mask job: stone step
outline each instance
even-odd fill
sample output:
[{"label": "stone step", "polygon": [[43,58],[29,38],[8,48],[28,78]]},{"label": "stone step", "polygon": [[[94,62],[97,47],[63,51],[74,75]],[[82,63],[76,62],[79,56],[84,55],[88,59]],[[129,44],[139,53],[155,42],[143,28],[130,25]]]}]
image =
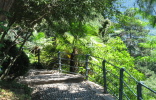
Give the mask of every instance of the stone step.
[{"label": "stone step", "polygon": [[42,73],[39,74],[25,77],[19,79],[19,82],[22,83],[30,85],[34,85],[45,84],[62,83],[63,82],[67,83],[68,82],[73,83],[82,82],[84,80],[84,76],[80,75],[67,74],[61,73],[47,74],[40,74]]}]

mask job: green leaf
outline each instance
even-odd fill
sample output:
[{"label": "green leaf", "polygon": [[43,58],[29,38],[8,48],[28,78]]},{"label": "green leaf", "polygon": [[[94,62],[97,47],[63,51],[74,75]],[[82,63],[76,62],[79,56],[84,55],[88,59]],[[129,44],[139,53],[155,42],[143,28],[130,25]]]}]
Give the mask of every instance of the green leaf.
[{"label": "green leaf", "polygon": [[4,45],[5,44],[0,44],[0,48],[2,48]]},{"label": "green leaf", "polygon": [[38,32],[40,33],[34,32],[33,31],[34,40],[37,41],[43,38],[45,38],[45,33],[43,32]]}]

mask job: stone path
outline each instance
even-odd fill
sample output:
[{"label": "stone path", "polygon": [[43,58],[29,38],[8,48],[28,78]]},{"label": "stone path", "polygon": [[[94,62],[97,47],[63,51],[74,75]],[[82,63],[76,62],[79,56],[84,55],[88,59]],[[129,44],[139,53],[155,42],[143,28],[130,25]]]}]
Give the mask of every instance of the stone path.
[{"label": "stone path", "polygon": [[79,75],[68,74],[58,73],[58,71],[54,70],[50,71],[46,70],[30,70],[26,76],[19,79],[19,82],[26,84],[33,88],[32,99],[33,100],[116,100],[112,98],[111,97],[111,96],[107,94],[103,94],[103,87],[99,85],[89,81],[85,81],[83,76]]}]

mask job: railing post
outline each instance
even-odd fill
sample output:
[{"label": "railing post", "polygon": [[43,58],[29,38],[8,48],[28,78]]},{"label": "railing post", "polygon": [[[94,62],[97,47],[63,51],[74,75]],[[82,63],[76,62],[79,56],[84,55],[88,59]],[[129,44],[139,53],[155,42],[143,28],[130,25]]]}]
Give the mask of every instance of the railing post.
[{"label": "railing post", "polygon": [[58,62],[59,68],[59,72],[62,72],[61,63],[61,52],[59,50],[58,55]]},{"label": "railing post", "polygon": [[38,49],[38,66],[40,63],[40,49]]},{"label": "railing post", "polygon": [[139,82],[137,84],[137,100],[143,100],[142,95],[142,84],[143,83]]},{"label": "railing post", "polygon": [[106,60],[103,60],[102,64],[103,68],[103,72],[104,84],[104,92],[106,95],[107,91],[107,85],[106,72]]},{"label": "railing post", "polygon": [[86,80],[88,80],[88,74],[89,70],[88,66],[89,62],[89,56],[91,55],[87,54],[86,57],[86,65],[85,63],[86,70],[85,77],[86,75]]},{"label": "railing post", "polygon": [[124,82],[123,78],[124,74],[123,76],[124,70],[124,68],[121,68],[120,71],[120,76],[119,89],[119,100],[123,100],[123,80]]}]

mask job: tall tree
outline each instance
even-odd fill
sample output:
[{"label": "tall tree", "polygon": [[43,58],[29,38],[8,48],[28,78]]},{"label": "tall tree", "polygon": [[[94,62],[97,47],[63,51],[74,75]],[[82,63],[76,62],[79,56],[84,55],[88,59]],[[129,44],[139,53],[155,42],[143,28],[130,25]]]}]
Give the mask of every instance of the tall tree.
[{"label": "tall tree", "polygon": [[144,43],[145,42],[145,38],[148,34],[149,31],[145,29],[145,27],[147,24],[146,22],[142,21],[138,18],[136,16],[137,12],[136,14],[135,9],[129,9],[125,11],[123,15],[122,13],[119,17],[118,15],[119,26],[122,31],[118,34],[116,35],[120,36],[126,45],[130,54],[135,57],[135,56],[139,56],[141,53],[141,49],[140,49],[138,44],[140,43]]}]

